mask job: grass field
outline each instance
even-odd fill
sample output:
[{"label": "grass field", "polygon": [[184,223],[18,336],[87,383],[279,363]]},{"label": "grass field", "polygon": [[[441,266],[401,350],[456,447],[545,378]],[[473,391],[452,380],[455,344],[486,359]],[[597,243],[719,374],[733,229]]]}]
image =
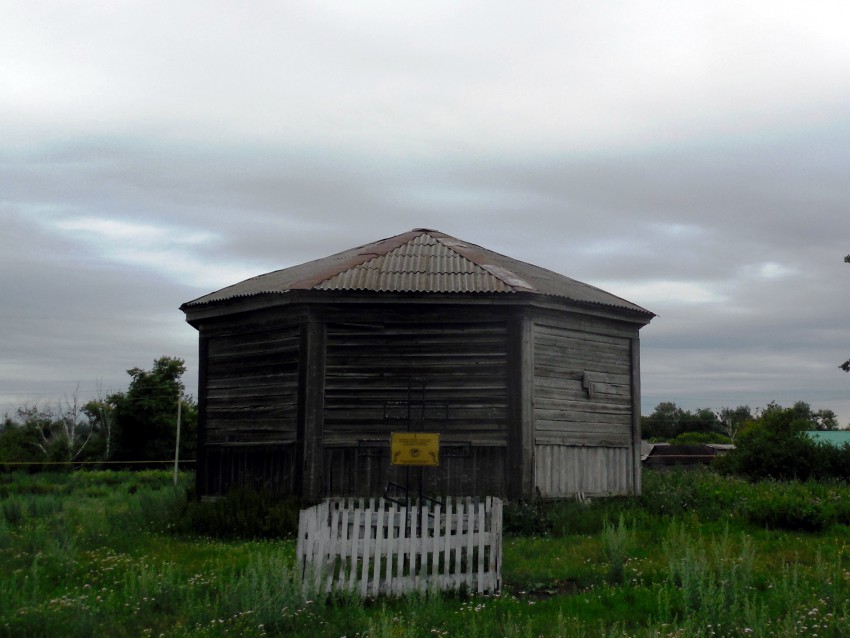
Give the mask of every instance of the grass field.
[{"label": "grass field", "polygon": [[683,636],[850,636],[850,487],[841,484],[749,483],[704,472],[646,473],[643,498],[598,500],[590,504],[512,505],[507,508],[503,566],[504,590],[500,596],[487,598],[441,595],[362,601],[352,596],[318,597],[302,590],[293,575],[294,540],[222,540],[191,531],[186,522],[188,475],[176,489],[168,472],[94,472],[0,475],[0,636],[398,636]]}]

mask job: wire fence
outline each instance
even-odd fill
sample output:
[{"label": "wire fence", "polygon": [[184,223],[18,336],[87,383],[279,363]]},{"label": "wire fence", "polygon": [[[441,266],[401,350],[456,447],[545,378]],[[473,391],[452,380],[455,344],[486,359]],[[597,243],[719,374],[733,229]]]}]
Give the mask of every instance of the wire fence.
[{"label": "wire fence", "polygon": [[[165,464],[170,465],[174,465],[174,459],[169,460],[141,460],[135,461],[131,460],[125,461],[4,461],[0,460],[0,467],[5,466],[58,466],[69,465],[73,466],[96,465],[131,465],[135,464],[152,465]],[[192,464],[196,463],[195,459],[179,460],[179,465]]]}]

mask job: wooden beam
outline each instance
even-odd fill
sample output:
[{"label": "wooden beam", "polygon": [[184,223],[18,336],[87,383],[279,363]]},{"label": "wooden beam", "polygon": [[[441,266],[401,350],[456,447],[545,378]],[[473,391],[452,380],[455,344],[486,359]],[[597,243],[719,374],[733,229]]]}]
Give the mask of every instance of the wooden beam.
[{"label": "wooden beam", "polygon": [[208,396],[208,351],[209,339],[202,331],[199,335],[199,361],[198,384],[197,427],[196,494],[198,498],[206,495],[207,483],[207,464],[208,460],[207,449],[207,411],[206,407]]},{"label": "wooden beam", "polygon": [[640,343],[639,336],[635,335],[631,340],[632,399],[632,440],[633,448],[631,457],[633,482],[632,491],[635,496],[639,496],[642,490],[641,471],[641,394],[640,371]]},{"label": "wooden beam", "polygon": [[508,333],[509,345],[508,351],[509,355],[508,367],[509,373],[508,389],[509,399],[509,421],[506,487],[509,497],[513,499],[528,499],[534,496],[533,456],[534,448],[533,373],[533,321],[523,312],[520,316],[510,320]]},{"label": "wooden beam", "polygon": [[299,372],[299,391],[298,396],[296,483],[296,492],[309,501],[316,501],[322,496],[323,486],[323,416],[326,331],[324,323],[309,321],[302,326],[301,352]]}]

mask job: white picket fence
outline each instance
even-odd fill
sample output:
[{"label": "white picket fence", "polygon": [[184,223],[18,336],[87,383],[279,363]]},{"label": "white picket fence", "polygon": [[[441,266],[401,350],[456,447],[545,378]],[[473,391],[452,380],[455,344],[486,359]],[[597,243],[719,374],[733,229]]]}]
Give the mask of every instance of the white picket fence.
[{"label": "white picket fence", "polygon": [[297,546],[297,560],[304,585],[323,591],[343,590],[358,593],[362,596],[397,595],[413,591],[465,589],[476,593],[499,593],[501,584],[502,532],[502,502],[499,498],[487,497],[478,501],[468,498],[446,498],[443,503],[423,503],[405,507],[384,499],[330,499],[300,513]]}]

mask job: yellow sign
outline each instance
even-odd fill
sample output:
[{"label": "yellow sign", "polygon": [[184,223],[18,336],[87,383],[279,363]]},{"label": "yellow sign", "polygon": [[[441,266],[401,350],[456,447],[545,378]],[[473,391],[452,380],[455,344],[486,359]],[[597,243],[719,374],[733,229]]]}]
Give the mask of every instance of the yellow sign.
[{"label": "yellow sign", "polygon": [[407,432],[393,432],[391,436],[391,461],[393,465],[432,466],[439,465],[439,433]]}]

